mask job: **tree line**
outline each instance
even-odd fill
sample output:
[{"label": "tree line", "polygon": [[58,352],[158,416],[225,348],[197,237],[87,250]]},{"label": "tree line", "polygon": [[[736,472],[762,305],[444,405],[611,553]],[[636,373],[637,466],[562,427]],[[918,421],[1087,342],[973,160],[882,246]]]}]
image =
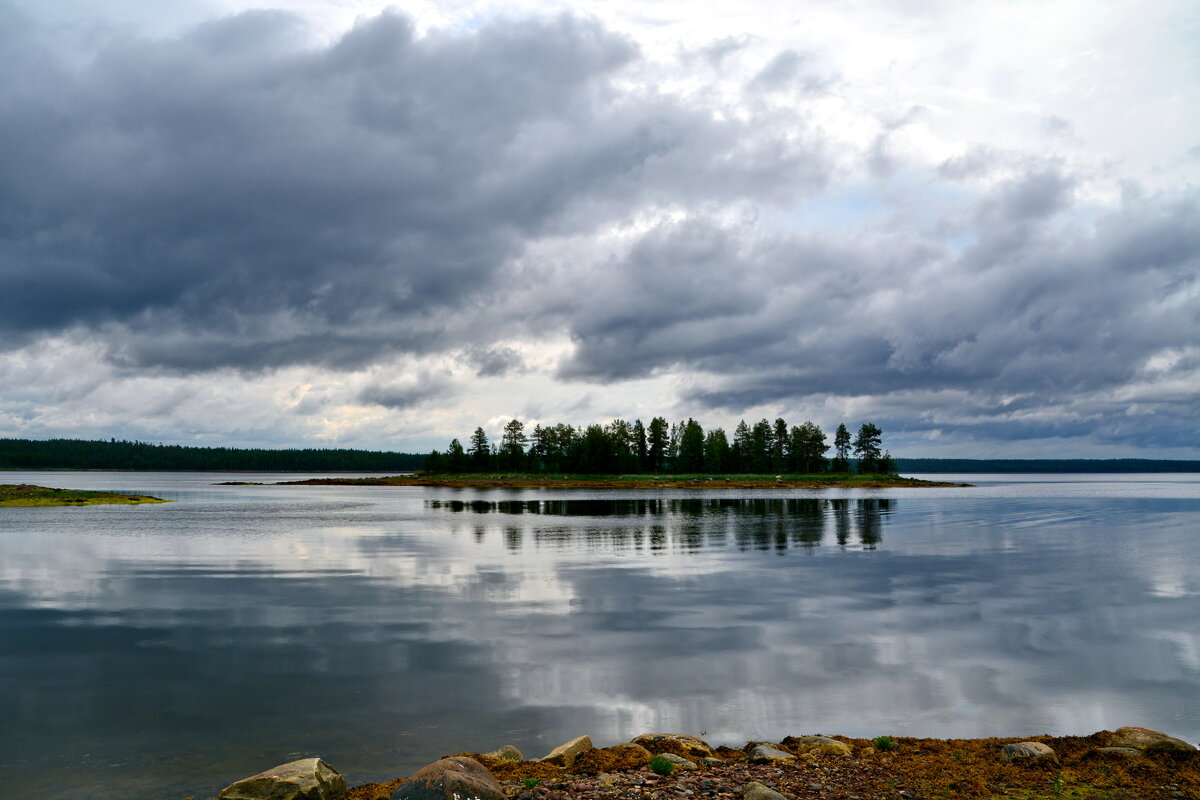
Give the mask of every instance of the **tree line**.
[{"label": "tree line", "polygon": [[419,470],[426,459],[423,454],[337,449],[251,449],[154,444],[137,441],[52,439],[48,440],[0,439],[0,469],[81,469],[176,471],[363,471],[378,472]]},{"label": "tree line", "polygon": [[506,424],[499,442],[490,442],[482,427],[477,427],[465,444],[454,438],[444,452],[435,450],[426,457],[424,471],[431,473],[454,473],[500,471],[561,474],[765,474],[772,473],[791,474],[848,473],[853,466],[860,473],[894,473],[896,461],[882,447],[882,430],[872,423],[863,423],[854,437],[843,423],[835,430],[832,446],[821,428],[810,420],[790,427],[782,417],[772,423],[764,419],[752,425],[740,420],[731,437],[720,427],[707,431],[694,419],[669,424],[664,417],[654,417],[648,425],[617,419],[607,424],[576,427],[566,424],[536,425],[529,433],[517,418]]}]

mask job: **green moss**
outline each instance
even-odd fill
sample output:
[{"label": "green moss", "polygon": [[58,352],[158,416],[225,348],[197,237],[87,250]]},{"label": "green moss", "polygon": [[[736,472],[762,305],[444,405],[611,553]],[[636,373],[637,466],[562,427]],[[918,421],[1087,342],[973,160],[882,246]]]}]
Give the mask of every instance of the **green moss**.
[{"label": "green moss", "polygon": [[169,501],[149,496],[121,494],[97,491],[50,488],[26,484],[18,485],[0,485],[0,507],[73,506],[108,504],[142,504],[163,503]]}]

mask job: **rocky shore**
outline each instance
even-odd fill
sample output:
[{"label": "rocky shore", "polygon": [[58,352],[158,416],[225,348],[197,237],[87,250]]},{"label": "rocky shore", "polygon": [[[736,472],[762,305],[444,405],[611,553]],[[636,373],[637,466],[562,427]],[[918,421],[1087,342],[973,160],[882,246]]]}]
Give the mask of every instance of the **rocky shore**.
[{"label": "rocky shore", "polygon": [[1124,727],[1080,737],[1052,737],[969,739],[926,739],[882,736],[872,740],[820,735],[791,736],[774,743],[750,741],[740,748],[713,747],[698,737],[682,734],[644,734],[625,744],[597,749],[586,735],[565,743],[539,759],[529,760],[512,745],[487,753],[462,753],[438,759],[410,776],[348,788],[345,778],[318,757],[292,762],[231,784],[219,794],[219,800],[939,800],[943,798],[987,798],[1105,800],[1200,800],[1200,753],[1194,745],[1150,728]]}]

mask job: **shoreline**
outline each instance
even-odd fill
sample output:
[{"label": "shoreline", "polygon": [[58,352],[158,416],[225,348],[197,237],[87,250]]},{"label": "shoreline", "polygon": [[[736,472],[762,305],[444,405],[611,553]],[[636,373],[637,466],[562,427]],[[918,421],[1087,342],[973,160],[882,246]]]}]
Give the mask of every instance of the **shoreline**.
[{"label": "shoreline", "polygon": [[[528,760],[510,744],[489,753],[459,753],[442,758],[405,777],[353,786],[330,800],[451,800],[459,796],[493,800],[938,800],[956,798],[1043,800],[1194,800],[1200,797],[1200,753],[1192,744],[1152,729],[1125,727],[1083,736],[1049,736],[955,739],[877,736],[874,740],[834,735],[789,736],[775,743],[750,740],[743,747],[712,746],[699,737],[682,734],[643,734],[626,743],[596,749],[587,735],[566,742],[539,759]],[[331,769],[317,758],[278,767],[250,780],[308,763]]]},{"label": "shoreline", "polygon": [[896,476],[869,475],[803,476],[686,476],[654,475],[574,476],[523,474],[519,473],[507,474],[424,475],[418,474],[360,478],[316,478],[297,481],[280,481],[272,485],[306,485],[424,486],[441,488],[560,489],[604,490],[609,489],[697,489],[706,490],[737,489],[742,490],[817,489],[837,488],[860,489],[895,488],[966,488],[972,484],[934,481]]},{"label": "shoreline", "polygon": [[28,484],[0,484],[0,508],[15,507],[69,507],[93,505],[109,505],[113,504],[134,505],[167,503],[172,501],[145,495],[135,495],[92,490],[82,490],[51,488]]}]

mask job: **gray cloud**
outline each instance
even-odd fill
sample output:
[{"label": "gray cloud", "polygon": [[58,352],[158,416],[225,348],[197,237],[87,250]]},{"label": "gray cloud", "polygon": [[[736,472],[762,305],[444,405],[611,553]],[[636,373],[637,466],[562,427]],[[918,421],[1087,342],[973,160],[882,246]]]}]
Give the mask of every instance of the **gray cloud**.
[{"label": "gray cloud", "polygon": [[[674,288],[621,302],[647,268],[644,242],[611,272],[628,278],[601,292],[606,301],[582,310],[571,326],[578,344],[565,372],[605,380],[680,368],[698,374],[686,398],[695,405],[732,412],[770,402],[810,408],[828,397],[878,396],[874,406],[897,428],[916,432],[944,427],[975,431],[983,438],[1075,437],[1094,431],[1107,442],[1170,444],[1196,443],[1197,395],[1180,396],[1170,381],[1194,385],[1197,372],[1186,356],[1175,357],[1160,375],[1145,377],[1146,366],[1159,352],[1193,353],[1200,331],[1196,299],[1200,283],[1200,219],[1196,203],[1143,199],[1086,227],[1063,219],[1073,205],[1074,180],[1056,170],[1035,170],[995,187],[964,214],[968,244],[958,249],[912,234],[834,244],[835,236],[780,237],[748,248],[733,230],[697,224],[685,237],[695,251],[686,258],[657,258],[654,284]],[[887,398],[921,391],[921,405],[892,409]],[[690,303],[682,291],[706,281],[708,304]],[[1122,393],[1141,381],[1140,415],[1128,413],[1136,404]],[[964,406],[994,408],[971,420],[958,412]],[[945,411],[940,421],[921,422],[922,412]],[[1016,407],[999,401],[1014,394],[1027,399]]]},{"label": "gray cloud", "polygon": [[524,371],[525,367],[523,360],[515,349],[510,347],[484,347],[476,346],[466,349],[462,355],[461,360],[475,369],[477,377],[490,377],[503,376],[513,372],[519,372]]},{"label": "gray cloud", "polygon": [[253,370],[297,363],[353,368],[399,351],[422,352],[456,345],[454,313],[500,291],[506,271],[529,241],[554,232],[595,230],[642,202],[769,192],[775,170],[811,172],[804,151],[744,136],[742,130],[653,94],[621,94],[611,81],[639,57],[631,42],[577,17],[489,22],[474,33],[417,36],[408,18],[390,12],[362,22],[329,47],[307,46],[299,20],[284,12],[248,12],[201,25],[175,40],[122,39],[103,42],[83,69],[75,70],[58,57],[51,35],[7,11],[0,46],[5,113],[0,128],[10,154],[1,168],[0,321],[10,347],[36,336],[82,327],[110,342],[112,359],[128,367],[161,366],[184,371],[230,366]]},{"label": "gray cloud", "polygon": [[357,399],[361,402],[393,409],[405,409],[415,407],[428,400],[446,396],[452,390],[447,380],[425,374],[421,374],[412,379],[394,382],[377,382],[369,384],[359,392]]},{"label": "gray cloud", "polygon": [[[102,366],[87,381],[46,378],[0,409],[17,430],[57,391],[83,404],[108,380],[213,375],[230,382],[267,379],[289,367],[380,375],[399,359],[428,372],[430,354],[467,368],[480,380],[528,380],[540,408],[609,409],[617,396],[574,385],[555,397],[534,358],[527,365],[510,342],[572,346],[550,377],[566,384],[665,378],[656,391],[676,391],[680,415],[773,405],[800,417],[850,404],[915,437],[953,430],[980,439],[1090,437],[1091,441],[1195,448],[1200,327],[1200,199],[1190,187],[1168,192],[1064,153],[1033,153],[999,137],[929,165],[922,150],[948,105],[912,95],[869,111],[852,133],[827,134],[821,104],[858,109],[825,52],[790,49],[741,34],[676,54],[676,63],[644,59],[636,44],[589,18],[488,19],[472,30],[420,32],[398,12],[365,19],[332,43],[317,43],[298,17],[277,10],[238,13],[166,38],[45,27],[0,6],[0,306],[0,354],[50,353],[62,340]],[[450,376],[423,384],[353,379],[344,397],[397,410],[448,400]],[[1028,117],[1040,140],[1070,149],[1084,137],[1082,117]],[[334,401],[307,396],[293,417]]]},{"label": "gray cloud", "polygon": [[818,93],[826,91],[834,84],[835,80],[832,76],[819,74],[815,67],[812,54],[798,52],[794,50],[784,50],[771,59],[750,81],[748,85],[751,90],[762,91],[770,91],[793,90],[805,93]]}]

